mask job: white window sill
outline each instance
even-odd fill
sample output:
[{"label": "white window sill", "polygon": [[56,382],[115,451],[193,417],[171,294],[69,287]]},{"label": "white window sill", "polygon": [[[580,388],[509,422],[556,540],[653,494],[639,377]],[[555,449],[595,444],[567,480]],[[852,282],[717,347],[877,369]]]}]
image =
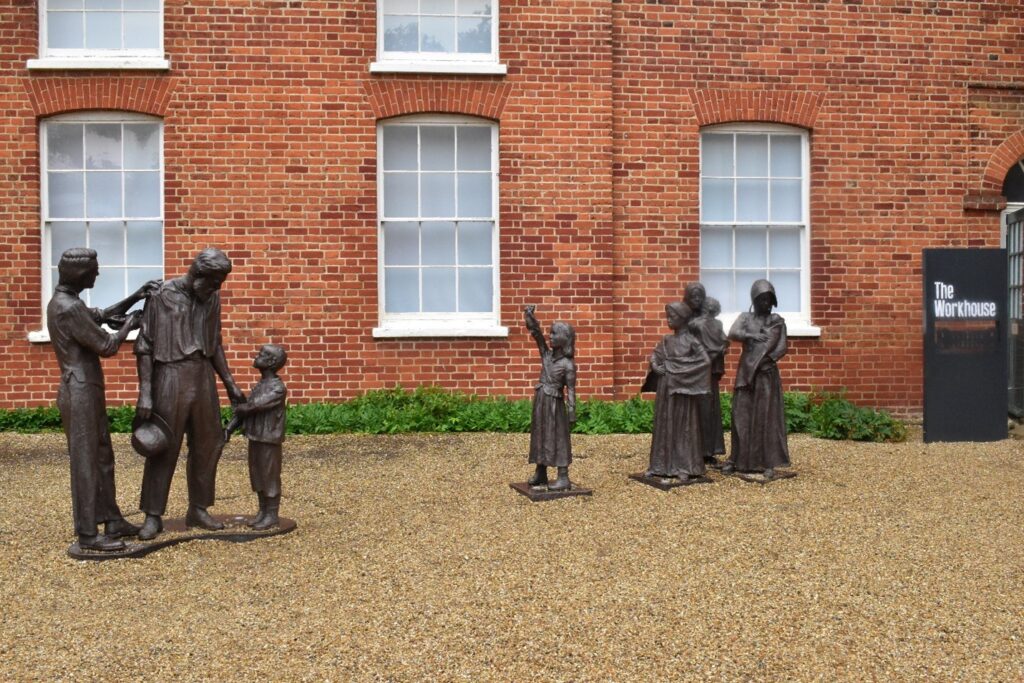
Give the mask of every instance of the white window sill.
[{"label": "white window sill", "polygon": [[495,62],[443,60],[428,61],[381,60],[370,63],[370,73],[424,73],[447,74],[491,75],[507,75],[507,65]]},{"label": "white window sill", "polygon": [[372,330],[373,337],[383,339],[389,338],[460,337],[507,337],[509,333],[509,327],[492,324],[449,323],[445,324],[428,322],[424,321],[419,323],[385,324]]},{"label": "white window sill", "polygon": [[26,67],[31,70],[169,70],[170,66],[169,60],[157,57],[51,57],[27,60]]},{"label": "white window sill", "polygon": [[[28,342],[36,344],[43,344],[51,342],[47,329],[43,329],[36,331],[32,331],[28,333]],[[132,330],[127,336],[126,341],[134,341],[138,335],[138,330]],[[102,328],[110,334],[115,331],[105,326]]]},{"label": "white window sill", "polygon": [[[817,338],[821,336],[821,328],[814,325],[807,320],[802,318],[797,318],[791,315],[783,315],[786,325],[788,337],[798,337]],[[722,323],[727,335],[732,325],[739,316],[738,313],[720,314],[719,319]]]}]

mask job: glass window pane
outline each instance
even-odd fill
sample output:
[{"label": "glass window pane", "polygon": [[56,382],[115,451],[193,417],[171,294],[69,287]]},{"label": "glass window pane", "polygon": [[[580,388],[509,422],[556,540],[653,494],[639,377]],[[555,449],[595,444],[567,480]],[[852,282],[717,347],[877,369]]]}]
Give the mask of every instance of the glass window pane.
[{"label": "glass window pane", "polygon": [[426,268],[422,270],[423,284],[423,312],[456,312],[456,268]]},{"label": "glass window pane", "polygon": [[724,312],[735,312],[739,310],[736,305],[733,289],[733,271],[707,271],[702,269],[700,279],[704,285],[708,296],[718,299]]},{"label": "glass window pane", "polygon": [[458,173],[459,193],[458,215],[462,217],[492,217],[492,191],[491,182],[492,178],[489,173]]},{"label": "glass window pane", "polygon": [[736,221],[767,221],[769,217],[768,206],[768,180],[751,180],[741,179],[737,181],[737,216]]},{"label": "glass window pane", "polygon": [[417,184],[418,176],[414,173],[384,173],[384,215],[388,217],[413,217],[418,216],[418,193]]},{"label": "glass window pane", "polygon": [[121,124],[86,124],[85,129],[85,145],[86,169],[122,169],[121,140]]},{"label": "glass window pane", "polygon": [[751,304],[750,293],[751,287],[756,280],[768,278],[766,270],[759,269],[757,270],[736,270],[735,290],[738,305],[742,311],[748,310]]},{"label": "glass window pane", "polygon": [[463,15],[483,15],[492,16],[491,0],[458,0],[458,14]]},{"label": "glass window pane", "polygon": [[84,216],[84,172],[48,172],[48,216],[52,218],[80,218]]},{"label": "glass window pane", "polygon": [[701,230],[700,263],[702,268],[728,268],[732,266],[732,239],[733,231],[729,229],[705,229]]},{"label": "glass window pane", "polygon": [[85,0],[85,9],[108,9],[118,10],[122,9],[121,0]]},{"label": "glass window pane", "polygon": [[50,232],[51,242],[50,258],[52,266],[57,266],[61,256],[66,249],[87,247],[86,226],[84,222],[59,222],[46,224]]},{"label": "glass window pane", "polygon": [[773,268],[799,268],[801,264],[800,231],[795,229],[794,230],[773,228],[769,232],[769,265]]},{"label": "glass window pane", "polygon": [[128,0],[125,9],[128,10],[141,10],[158,11],[160,8],[160,0]]},{"label": "glass window pane", "polygon": [[126,259],[128,265],[143,266],[141,265],[160,266],[163,262],[163,223],[159,221],[132,221],[127,224],[127,250]]},{"label": "glass window pane", "polygon": [[91,172],[86,174],[86,216],[91,218],[114,217],[122,217],[122,174],[118,172]]},{"label": "glass window pane", "polygon": [[47,6],[48,10],[69,9],[83,9],[83,0],[47,0]]},{"label": "glass window pane", "polygon": [[413,126],[394,125],[383,127],[382,132],[383,156],[383,170],[387,171],[398,170],[417,170],[417,127]]},{"label": "glass window pane", "polygon": [[733,180],[723,179],[703,179],[701,183],[701,221],[708,222],[729,222],[734,220],[733,205],[734,201],[733,190]]},{"label": "glass window pane", "polygon": [[801,310],[800,273],[796,271],[772,271],[769,279],[775,287],[779,305],[777,309],[783,311],[796,312]]},{"label": "glass window pane", "polygon": [[123,129],[124,133],[124,168],[129,169],[159,169],[160,155],[160,147],[159,124],[125,124]]},{"label": "glass window pane", "polygon": [[105,308],[114,304],[126,297],[125,286],[125,268],[121,267],[108,268],[103,266],[103,259],[99,256],[100,270],[94,286],[89,292],[89,305],[93,307]]},{"label": "glass window pane", "polygon": [[418,11],[418,0],[383,0],[382,8],[385,14],[416,14]]},{"label": "glass window pane", "polygon": [[733,161],[733,136],[720,134],[703,134],[701,138],[701,176],[734,176]]},{"label": "glass window pane", "polygon": [[455,0],[421,0],[421,12],[424,14],[454,14],[455,8]]},{"label": "glass window pane", "polygon": [[421,177],[422,189],[422,217],[450,217],[456,215],[455,206],[455,175],[451,173],[423,173]]},{"label": "glass window pane", "polygon": [[122,43],[121,12],[94,12],[86,14],[86,48],[101,49],[121,49]]},{"label": "glass window pane", "polygon": [[383,16],[383,28],[384,50],[399,52],[417,52],[419,40],[418,18],[409,16]]},{"label": "glass window pane", "polygon": [[771,215],[771,221],[797,222],[802,220],[802,180],[772,180],[771,185],[771,198],[772,202]]},{"label": "glass window pane", "polygon": [[738,134],[736,138],[736,152],[737,176],[753,176],[764,177],[768,176],[768,136],[763,134],[752,135],[748,134]]},{"label": "glass window pane", "polygon": [[771,140],[771,175],[775,177],[783,176],[794,177],[801,177],[802,137],[795,135],[772,135]]},{"label": "glass window pane", "polygon": [[64,169],[83,169],[83,128],[81,124],[48,124],[47,129],[47,165],[49,170]]},{"label": "glass window pane", "polygon": [[125,29],[125,48],[132,49],[158,49],[160,45],[160,22],[158,13],[142,12],[131,12],[124,15]]},{"label": "glass window pane", "polygon": [[51,49],[82,49],[84,45],[83,15],[75,12],[47,12],[47,47]]},{"label": "glass window pane", "polygon": [[[135,291],[145,283],[152,280],[160,280],[164,278],[163,267],[151,267],[149,268],[131,268],[127,269],[127,285],[125,295]],[[132,306],[130,310],[141,310],[144,302],[140,302]]]},{"label": "glass window pane", "polygon": [[91,222],[89,226],[89,247],[96,250],[98,262],[102,266],[121,266],[125,264],[125,251],[124,247],[125,225],[121,222]]},{"label": "glass window pane", "polygon": [[474,170],[487,171],[491,170],[491,149],[492,131],[490,127],[476,126],[459,126],[458,131],[458,170]]},{"label": "glass window pane", "polygon": [[455,265],[455,222],[424,222],[422,226],[422,265]]},{"label": "glass window pane", "polygon": [[491,52],[492,43],[490,18],[459,18],[458,23],[458,52],[465,53],[485,54]]},{"label": "glass window pane", "polygon": [[419,268],[385,268],[385,313],[403,313],[419,311]]},{"label": "glass window pane", "polygon": [[420,131],[421,147],[421,170],[440,170],[451,171],[455,169],[455,126],[421,126]]},{"label": "glass window pane", "polygon": [[421,51],[426,52],[454,52],[455,42],[455,19],[451,17],[431,17],[423,16],[421,20]]},{"label": "glass window pane", "polygon": [[126,198],[125,215],[135,217],[161,217],[160,172],[135,172],[125,172],[125,186]]},{"label": "glass window pane", "polygon": [[419,265],[419,229],[417,223],[409,222],[385,223],[383,227],[384,235],[384,259],[385,265]]},{"label": "glass window pane", "polygon": [[461,222],[458,227],[458,264],[463,265],[490,265],[492,261],[492,243],[493,223],[486,222]]},{"label": "glass window pane", "polygon": [[459,312],[490,312],[493,307],[493,273],[492,268],[461,268],[459,274]]},{"label": "glass window pane", "polygon": [[767,229],[752,229],[744,228],[736,230],[736,247],[735,252],[736,266],[740,268],[767,268]]}]

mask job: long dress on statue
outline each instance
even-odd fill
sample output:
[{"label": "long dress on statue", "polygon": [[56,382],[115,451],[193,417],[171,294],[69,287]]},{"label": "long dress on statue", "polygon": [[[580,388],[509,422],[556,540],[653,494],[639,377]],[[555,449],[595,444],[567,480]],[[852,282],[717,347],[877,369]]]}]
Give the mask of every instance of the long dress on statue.
[{"label": "long dress on statue", "polygon": [[652,372],[658,376],[655,404],[654,426],[650,454],[649,475],[670,477],[703,475],[706,469],[703,457],[703,446],[701,438],[700,403],[710,389],[710,359],[703,345],[688,331],[683,330],[674,334],[666,335],[655,349],[651,361]]},{"label": "long dress on statue", "polygon": [[[785,322],[781,316],[773,313],[766,316],[759,316],[753,313],[742,313],[730,329],[729,337],[744,342],[738,368],[732,406],[731,459],[737,471],[756,472],[790,464],[787,440],[782,385],[776,362],[787,352],[787,335]],[[762,331],[766,332],[769,338],[764,342],[755,341],[749,336]]]},{"label": "long dress on statue", "polygon": [[529,463],[553,467],[568,467],[572,461],[570,427],[564,397],[564,388],[575,385],[576,368],[573,359],[556,355],[554,351],[546,349],[541,352],[542,365],[540,377],[535,389],[532,412]]},{"label": "long dress on statue", "polygon": [[720,398],[720,382],[725,370],[725,354],[729,345],[729,341],[725,334],[721,321],[708,315],[700,315],[691,324],[691,328],[707,350],[711,364],[710,391],[701,399],[701,431],[703,439],[705,458],[712,458],[716,455],[726,453],[723,431]]}]

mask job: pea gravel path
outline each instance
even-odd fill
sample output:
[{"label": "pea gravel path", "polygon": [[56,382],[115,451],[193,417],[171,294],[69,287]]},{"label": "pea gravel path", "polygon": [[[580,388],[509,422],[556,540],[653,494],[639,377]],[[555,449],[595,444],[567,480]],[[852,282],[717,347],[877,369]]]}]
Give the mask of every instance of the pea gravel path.
[{"label": "pea gravel path", "polygon": [[[687,680],[1021,680],[1024,676],[1024,528],[1024,442],[948,445],[835,443],[795,435],[790,441],[798,478],[765,487],[730,479],[665,493],[626,479],[646,464],[648,436],[574,437],[573,479],[596,490],[593,497],[532,504],[507,486],[526,477],[527,435],[300,436],[286,443],[283,512],[301,525],[293,534],[242,544],[202,541],[172,547],[139,560],[76,563],[63,554],[72,539],[67,467],[62,435],[0,435],[0,441],[0,678],[7,680],[317,680],[615,681]],[[252,512],[254,497],[248,489],[243,440],[232,441],[220,468],[217,513]],[[135,509],[142,464],[123,436],[115,436],[119,498],[126,513]],[[170,516],[184,514],[184,469],[180,464],[172,492]]]}]

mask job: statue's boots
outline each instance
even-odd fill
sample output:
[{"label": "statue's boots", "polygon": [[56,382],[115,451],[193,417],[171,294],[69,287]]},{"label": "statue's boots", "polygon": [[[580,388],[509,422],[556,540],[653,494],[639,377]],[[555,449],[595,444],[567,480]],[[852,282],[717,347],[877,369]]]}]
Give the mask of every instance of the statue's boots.
[{"label": "statue's boots", "polygon": [[724,474],[732,474],[735,470],[735,463],[730,460],[722,462],[721,472]]},{"label": "statue's boots", "polygon": [[78,544],[81,549],[105,552],[115,552],[125,550],[125,545],[122,540],[109,538],[102,534],[90,535],[79,535],[78,540]]},{"label": "statue's boots", "polygon": [[156,537],[163,529],[162,518],[158,515],[147,514],[144,523],[139,531],[137,535],[140,540],[148,541]]},{"label": "statue's boots", "polygon": [[558,467],[557,469],[558,475],[556,480],[548,486],[548,491],[560,491],[569,489],[571,485],[568,476],[568,467]]},{"label": "statue's boots", "polygon": [[772,480],[774,477],[774,468],[768,468],[764,470],[763,475],[766,480]]},{"label": "statue's boots", "polygon": [[190,505],[186,515],[186,526],[190,528],[195,527],[213,531],[224,529],[224,524],[216,520],[210,515],[206,509],[194,505]]},{"label": "statue's boots", "polygon": [[547,466],[538,464],[533,475],[530,478],[527,483],[531,486],[542,486],[548,484]]},{"label": "statue's boots", "polygon": [[280,502],[280,496],[267,496],[264,498],[266,505],[265,512],[261,519],[250,526],[255,530],[267,530],[279,524],[279,518],[278,514]]},{"label": "statue's boots", "polygon": [[253,528],[263,520],[266,515],[266,498],[262,493],[258,492],[257,493],[259,504],[259,509],[257,514],[251,522],[247,523],[247,527]]},{"label": "statue's boots", "polygon": [[110,520],[105,523],[105,535],[109,538],[116,539],[126,537],[137,536],[140,531],[140,527],[129,522],[123,518]]}]

